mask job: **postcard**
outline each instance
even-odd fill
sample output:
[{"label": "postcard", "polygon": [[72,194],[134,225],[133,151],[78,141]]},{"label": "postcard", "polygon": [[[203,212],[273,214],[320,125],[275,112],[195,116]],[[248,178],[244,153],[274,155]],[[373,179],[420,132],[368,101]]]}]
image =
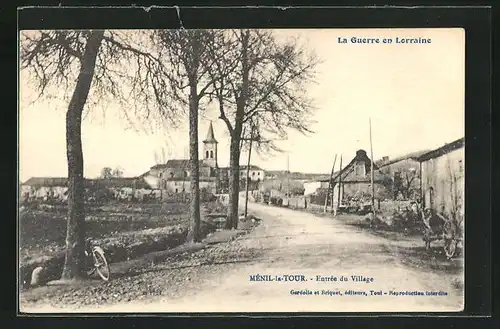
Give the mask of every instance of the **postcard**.
[{"label": "postcard", "polygon": [[465,179],[465,30],[458,28],[370,29],[328,29],[24,30],[19,35],[19,181],[18,249],[19,305],[21,313],[99,313],[330,312],[459,312],[464,309]]}]

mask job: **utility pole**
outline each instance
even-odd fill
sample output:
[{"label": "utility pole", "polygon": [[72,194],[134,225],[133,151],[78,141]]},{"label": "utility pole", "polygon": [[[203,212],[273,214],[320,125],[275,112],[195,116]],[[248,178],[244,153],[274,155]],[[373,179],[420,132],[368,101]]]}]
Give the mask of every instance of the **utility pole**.
[{"label": "utility pole", "polygon": [[[258,146],[262,144],[268,143],[272,143],[272,140],[264,140],[262,139],[258,130],[256,131],[258,125],[254,123],[251,123],[250,138],[246,138],[244,137],[240,139],[240,150],[241,150],[245,142],[250,142],[249,147],[249,151],[247,163],[247,171],[246,178],[247,176],[246,187],[245,208],[244,213],[246,218],[247,215],[248,205],[249,181],[250,173],[249,174],[251,159],[251,151],[253,146],[253,142],[257,142]],[[245,127],[243,127],[243,134],[245,131]],[[257,132],[257,134],[254,133]]]},{"label": "utility pole", "polygon": [[[329,182],[327,192],[325,199],[324,210],[325,214],[327,212],[327,208],[328,200],[331,199],[333,202],[333,196],[330,199],[330,192],[333,195],[333,178],[334,170],[336,162],[337,154],[335,154],[335,156],[332,168]],[[333,203],[332,201],[331,207],[332,205],[332,211],[333,209]]]},{"label": "utility pole", "polygon": [[373,157],[372,138],[371,119],[370,117],[369,120],[369,126],[370,142],[371,162],[371,182],[372,196],[371,200],[372,210],[373,216],[375,213],[375,196],[374,177],[374,164]]},{"label": "utility pole", "polygon": [[287,196],[290,197],[290,167],[289,154],[287,154]]},{"label": "utility pole", "polygon": [[250,134],[250,138],[241,138],[240,151],[245,141],[249,141],[249,151],[247,165],[247,171],[246,178],[247,176],[246,185],[245,210],[244,211],[245,217],[247,216],[248,208],[249,181],[250,173],[251,153],[253,146],[253,142],[257,142],[259,145],[263,143],[269,143],[272,141],[268,140],[262,140],[258,130],[256,136],[255,134],[255,130],[256,132],[257,125],[253,123],[251,123]]},{"label": "utility pole", "polygon": [[[341,192],[342,175],[342,156],[341,154],[340,160],[340,164],[339,179],[338,196],[337,210],[339,206],[340,207],[341,200],[341,196],[342,190]],[[332,210],[333,208],[333,202],[332,204]],[[333,195],[332,198],[333,200]]]}]

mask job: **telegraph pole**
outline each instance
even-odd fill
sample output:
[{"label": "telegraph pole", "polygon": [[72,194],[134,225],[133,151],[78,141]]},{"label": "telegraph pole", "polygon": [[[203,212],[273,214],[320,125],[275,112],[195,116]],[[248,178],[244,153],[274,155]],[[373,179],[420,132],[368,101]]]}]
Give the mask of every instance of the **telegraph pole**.
[{"label": "telegraph pole", "polygon": [[369,126],[370,142],[371,162],[371,182],[372,196],[371,201],[372,209],[372,213],[375,214],[375,196],[374,177],[374,164],[373,157],[372,138],[371,119],[370,117],[369,120]]},{"label": "telegraph pole", "polygon": [[289,154],[287,154],[287,193],[289,199],[290,197],[290,167]]},{"label": "telegraph pole", "polygon": [[[340,207],[341,200],[341,196],[342,190],[341,192],[342,175],[342,156],[341,154],[340,160],[340,164],[339,179],[338,196],[337,210],[339,206]],[[333,204],[332,207],[333,209]],[[333,200],[333,197],[332,198]]]},{"label": "telegraph pole", "polygon": [[[335,154],[335,156],[331,172],[329,183],[326,196],[325,199],[324,210],[325,214],[327,211],[327,207],[328,201],[330,198],[330,191],[333,195],[333,177],[335,165],[336,164],[337,154]],[[331,201],[333,201],[333,196],[332,196]],[[333,209],[333,202],[332,203],[332,211]]]},{"label": "telegraph pole", "polygon": [[250,142],[249,147],[249,151],[247,163],[247,171],[246,178],[247,176],[246,185],[246,189],[245,194],[246,192],[245,203],[245,212],[244,210],[245,217],[247,216],[248,208],[249,181],[250,173],[249,174],[251,159],[251,153],[253,145],[253,142],[257,142],[258,144],[265,143],[269,143],[272,141],[268,140],[262,140],[258,132],[258,130],[256,136],[255,134],[255,130],[257,126],[254,124],[251,125],[250,135],[250,138],[241,138],[240,151],[242,146],[243,146],[245,141],[249,141]]}]

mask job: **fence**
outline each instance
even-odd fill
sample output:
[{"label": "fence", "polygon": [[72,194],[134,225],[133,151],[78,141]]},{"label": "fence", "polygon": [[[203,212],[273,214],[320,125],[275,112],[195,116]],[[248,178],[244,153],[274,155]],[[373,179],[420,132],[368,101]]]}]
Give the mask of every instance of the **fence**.
[{"label": "fence", "polygon": [[399,211],[403,209],[411,206],[412,201],[405,201],[389,200],[387,201],[381,201],[379,211],[383,213],[391,213],[395,211]]},{"label": "fence", "polygon": [[229,203],[229,195],[227,194],[216,194],[215,196],[217,199],[217,201],[224,205],[228,205]]},{"label": "fence", "polygon": [[290,208],[299,209],[305,209],[307,208],[309,203],[307,198],[303,196],[298,196],[294,197],[284,197],[283,200],[283,206],[286,206]]}]

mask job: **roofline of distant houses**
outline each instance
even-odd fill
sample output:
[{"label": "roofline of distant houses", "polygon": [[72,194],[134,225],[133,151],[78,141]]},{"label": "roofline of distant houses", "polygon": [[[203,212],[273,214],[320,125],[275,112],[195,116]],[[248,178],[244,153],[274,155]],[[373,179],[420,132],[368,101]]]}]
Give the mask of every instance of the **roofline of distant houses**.
[{"label": "roofline of distant houses", "polygon": [[404,157],[399,157],[392,160],[386,161],[388,162],[379,163],[378,168],[379,166],[379,169],[389,166],[402,161],[411,160],[418,161],[419,157],[420,156],[402,156]]},{"label": "roofline of distant houses", "polygon": [[[158,164],[151,167],[149,168],[152,169],[168,168],[170,167],[166,164]],[[265,170],[255,165],[250,165],[250,169],[253,170],[260,170],[264,171]],[[240,165],[240,169],[246,169],[247,167],[247,165]],[[224,170],[229,169],[229,167],[220,167],[218,168]],[[147,175],[149,172],[149,171],[141,175]],[[199,160],[200,164],[204,161],[203,160]],[[206,166],[211,166],[207,164]],[[185,166],[186,168],[189,166]],[[187,159],[186,160],[187,162]]]},{"label": "roofline of distant houses", "polygon": [[[99,182],[111,182],[115,181],[128,182],[132,182],[143,179],[142,175],[136,177],[122,177],[100,178],[84,178],[84,182],[88,184],[88,183]],[[64,182],[66,185],[68,181],[68,177],[40,177],[34,176],[36,177],[31,177],[21,184],[22,185],[28,185],[29,181],[34,180],[47,180]],[[34,184],[37,185],[41,185],[39,184]]]},{"label": "roofline of distant houses", "polygon": [[[443,155],[449,153],[462,147],[464,147],[465,138],[463,137],[450,143],[448,143],[441,147],[424,153],[418,156],[407,156],[399,157],[390,161],[376,165],[376,161],[373,168],[380,169],[387,166],[392,165],[398,162],[411,159],[419,162],[423,162]],[[351,164],[353,160],[341,170],[334,173],[332,180],[335,181],[338,179],[339,175],[344,173],[344,172]],[[323,182],[327,182],[331,180],[330,178],[324,178],[316,181]]]},{"label": "roofline of distant houses", "polygon": [[446,154],[461,148],[465,146],[465,137],[463,137],[450,143],[448,143],[441,147],[428,152],[418,157],[418,162],[422,162],[439,157]]}]

